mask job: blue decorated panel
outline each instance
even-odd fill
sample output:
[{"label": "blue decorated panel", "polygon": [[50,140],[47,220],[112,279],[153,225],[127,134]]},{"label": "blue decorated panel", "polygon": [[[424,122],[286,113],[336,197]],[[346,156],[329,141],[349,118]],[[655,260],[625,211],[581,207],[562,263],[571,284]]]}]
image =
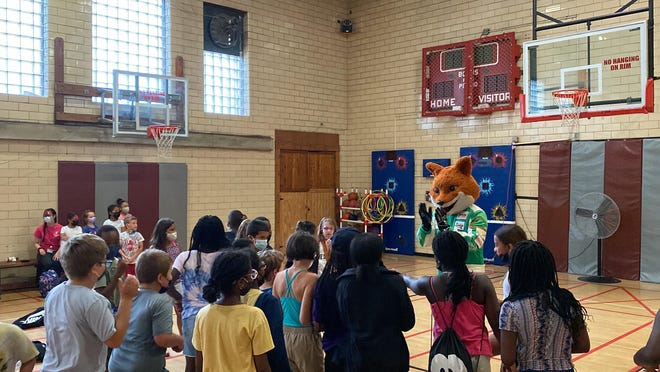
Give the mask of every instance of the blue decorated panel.
[{"label": "blue decorated panel", "polygon": [[448,158],[439,158],[435,159],[423,159],[422,168],[422,173],[423,177],[433,177],[432,173],[426,169],[426,164],[430,162],[432,162],[440,165],[444,167],[451,165],[451,160]]},{"label": "blue decorated panel", "polygon": [[394,201],[394,218],[384,225],[384,240],[388,251],[403,254],[414,254],[415,244],[414,240],[415,232],[414,219],[415,215],[414,192],[414,150],[393,150],[389,151],[372,151],[372,190],[387,190]]}]

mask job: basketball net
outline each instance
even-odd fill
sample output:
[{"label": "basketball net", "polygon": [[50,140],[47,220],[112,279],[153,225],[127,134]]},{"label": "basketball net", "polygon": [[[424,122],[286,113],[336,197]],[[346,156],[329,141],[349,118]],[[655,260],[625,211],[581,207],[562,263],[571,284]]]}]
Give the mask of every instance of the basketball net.
[{"label": "basketball net", "polygon": [[172,147],[180,128],[179,126],[167,126],[155,125],[153,126],[149,126],[147,131],[148,137],[153,138],[157,146],[157,153],[159,157],[164,158],[170,158],[172,153]]},{"label": "basketball net", "polygon": [[580,114],[585,111],[588,99],[588,89],[563,89],[561,90],[556,90],[552,92],[554,103],[558,108],[562,117],[562,124],[566,126],[576,126],[579,120]]}]

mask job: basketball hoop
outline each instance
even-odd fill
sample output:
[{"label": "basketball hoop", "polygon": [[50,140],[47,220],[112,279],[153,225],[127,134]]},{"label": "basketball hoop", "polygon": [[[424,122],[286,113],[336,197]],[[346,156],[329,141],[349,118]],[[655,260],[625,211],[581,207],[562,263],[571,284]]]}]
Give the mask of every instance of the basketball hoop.
[{"label": "basketball hoop", "polygon": [[153,138],[156,143],[158,152],[158,156],[163,158],[167,158],[171,157],[171,152],[173,143],[181,127],[177,126],[153,125],[148,127],[147,134],[149,138]]},{"label": "basketball hoop", "polygon": [[585,111],[588,99],[588,95],[589,91],[586,89],[564,89],[552,91],[554,103],[558,108],[562,117],[562,124],[571,126],[573,125],[577,125],[580,114]]}]

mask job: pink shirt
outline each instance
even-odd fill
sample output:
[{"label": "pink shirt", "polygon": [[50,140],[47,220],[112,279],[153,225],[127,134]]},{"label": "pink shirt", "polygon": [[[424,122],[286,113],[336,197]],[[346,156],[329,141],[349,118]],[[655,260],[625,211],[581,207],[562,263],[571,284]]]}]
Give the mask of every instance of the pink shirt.
[{"label": "pink shirt", "polygon": [[62,224],[56,223],[52,225],[47,225],[44,233],[44,229],[43,225],[37,226],[33,234],[35,238],[39,240],[39,244],[40,248],[45,249],[49,253],[54,253],[58,251],[60,247],[60,232],[62,228]]},{"label": "pink shirt", "polygon": [[[457,305],[452,327],[463,342],[467,350],[471,356],[480,355],[492,356],[492,349],[488,337],[488,332],[485,326],[485,306],[477,303],[471,299],[467,299],[462,301]],[[434,341],[447,326],[445,322],[452,322],[453,301],[438,301],[431,304],[431,309],[434,320],[433,332]],[[476,277],[473,274],[473,283]],[[432,283],[430,282],[432,290],[433,288]]]}]

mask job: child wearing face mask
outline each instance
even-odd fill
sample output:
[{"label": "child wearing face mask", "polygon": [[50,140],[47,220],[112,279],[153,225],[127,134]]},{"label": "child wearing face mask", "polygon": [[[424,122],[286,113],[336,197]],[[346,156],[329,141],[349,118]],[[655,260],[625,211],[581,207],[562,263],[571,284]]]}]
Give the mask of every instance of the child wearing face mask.
[{"label": "child wearing face mask", "polygon": [[118,217],[118,219],[123,221],[127,217],[131,216],[130,211],[130,207],[128,201],[125,200],[119,197],[116,201],[116,205],[118,205],[120,209],[120,214]]},{"label": "child wearing face mask", "polygon": [[35,247],[37,250],[37,278],[44,272],[52,268],[61,273],[61,267],[54,260],[59,260],[59,255],[55,256],[60,247],[60,233],[62,228],[61,224],[57,223],[57,214],[54,209],[48,208],[43,211],[43,224],[36,227],[33,234]]},{"label": "child wearing face mask", "polygon": [[136,262],[143,249],[144,237],[137,231],[138,225],[138,219],[134,216],[127,216],[124,220],[126,230],[120,234],[120,240],[121,248],[119,251],[122,257],[126,262],[128,266],[126,272],[128,274],[135,274],[135,268]]},{"label": "child wearing face mask", "polygon": [[66,217],[67,221],[67,225],[66,225],[61,228],[60,235],[61,244],[69,240],[73,237],[82,234],[83,230],[81,226],[79,226],[79,218],[77,214],[73,212],[69,212]]},{"label": "child wearing face mask", "polygon": [[[156,225],[153,230],[149,244],[149,248],[157,249],[166,252],[170,257],[174,261],[181,252],[181,251],[177,243],[177,238],[176,225],[173,219],[165,217],[158,220]],[[180,301],[176,302],[174,307],[177,318],[177,326],[180,334],[182,334],[182,320],[181,316],[182,310],[182,305]],[[180,279],[176,279],[178,280],[172,283],[176,288],[180,283]]]},{"label": "child wearing face mask", "polygon": [[[274,348],[268,322],[262,310],[256,307],[241,303],[240,296],[248,292],[257,276],[257,271],[251,268],[251,262],[248,255],[239,251],[227,251],[218,255],[213,264],[208,284],[203,287],[203,297],[210,303],[199,311],[196,317],[192,339],[196,354],[197,371],[271,371],[266,353]],[[222,342],[230,339],[232,342]]]},{"label": "child wearing face mask", "polygon": [[119,219],[121,212],[121,208],[116,204],[112,204],[107,207],[108,214],[108,218],[103,223],[103,225],[110,225],[116,228],[119,233],[125,230],[124,221]]},{"label": "child wearing face mask", "polygon": [[172,260],[166,253],[156,249],[149,249],[141,253],[137,261],[136,270],[139,287],[137,295],[133,300],[128,330],[119,348],[113,350],[108,366],[109,372],[120,371],[130,372],[159,371],[165,370],[165,357],[168,346],[178,353],[183,349],[183,338],[179,335],[172,333],[172,304],[170,298],[163,292],[168,288],[172,275]]},{"label": "child wearing face mask", "polygon": [[270,226],[266,221],[258,219],[253,219],[248,225],[246,230],[247,238],[253,242],[258,251],[262,251],[268,249],[268,240],[270,233]]},{"label": "child wearing face mask", "polygon": [[95,212],[90,210],[86,210],[83,212],[82,223],[82,227],[83,233],[85,233],[96,234],[98,230],[98,226],[96,224],[96,219]]}]

